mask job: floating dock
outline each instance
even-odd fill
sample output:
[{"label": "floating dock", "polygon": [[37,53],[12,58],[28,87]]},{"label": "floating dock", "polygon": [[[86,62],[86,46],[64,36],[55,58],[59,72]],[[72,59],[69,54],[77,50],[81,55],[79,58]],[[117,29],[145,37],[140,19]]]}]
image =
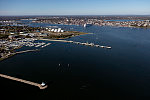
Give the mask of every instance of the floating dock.
[{"label": "floating dock", "polygon": [[2,74],[0,74],[0,78],[1,77],[12,80],[20,82],[34,86],[39,87],[41,89],[46,89],[48,86],[47,85],[43,86],[41,84],[29,81],[17,78],[6,75]]}]

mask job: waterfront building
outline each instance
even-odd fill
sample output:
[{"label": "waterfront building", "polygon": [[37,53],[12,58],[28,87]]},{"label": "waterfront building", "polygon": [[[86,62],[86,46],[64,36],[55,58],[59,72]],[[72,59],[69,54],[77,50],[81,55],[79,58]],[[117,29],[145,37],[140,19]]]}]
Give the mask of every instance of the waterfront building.
[{"label": "waterfront building", "polygon": [[57,32],[57,29],[54,29],[54,32]]},{"label": "waterfront building", "polygon": [[52,32],[54,32],[54,29],[51,29]]},{"label": "waterfront building", "polygon": [[58,28],[57,32],[61,32],[61,28]]},{"label": "waterfront building", "polygon": [[61,30],[62,34],[64,31],[65,30]]}]

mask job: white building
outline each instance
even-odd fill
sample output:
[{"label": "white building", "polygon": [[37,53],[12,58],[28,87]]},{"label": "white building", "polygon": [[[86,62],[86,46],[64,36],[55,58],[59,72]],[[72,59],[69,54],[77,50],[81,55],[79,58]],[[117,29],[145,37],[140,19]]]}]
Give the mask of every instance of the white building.
[{"label": "white building", "polygon": [[51,29],[52,32],[54,32],[54,29]]},{"label": "white building", "polygon": [[60,29],[59,27],[57,32],[61,32],[61,27]]},{"label": "white building", "polygon": [[61,32],[64,32],[64,30],[61,30]]},{"label": "white building", "polygon": [[55,29],[54,32],[57,32],[57,29]]}]

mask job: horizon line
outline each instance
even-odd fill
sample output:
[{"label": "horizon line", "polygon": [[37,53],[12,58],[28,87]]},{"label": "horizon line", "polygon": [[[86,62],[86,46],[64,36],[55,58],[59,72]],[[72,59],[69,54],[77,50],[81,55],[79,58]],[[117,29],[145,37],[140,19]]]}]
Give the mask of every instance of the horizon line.
[{"label": "horizon line", "polygon": [[150,14],[107,14],[105,15],[106,14],[99,15],[101,14],[94,15],[90,14],[92,15],[88,14],[78,15],[79,14],[73,15],[65,14],[67,15],[0,15],[1,16],[150,16]]}]

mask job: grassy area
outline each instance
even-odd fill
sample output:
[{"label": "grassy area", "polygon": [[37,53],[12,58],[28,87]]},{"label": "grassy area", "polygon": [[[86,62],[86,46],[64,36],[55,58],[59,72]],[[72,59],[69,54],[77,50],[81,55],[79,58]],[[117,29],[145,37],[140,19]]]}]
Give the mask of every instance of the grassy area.
[{"label": "grassy area", "polygon": [[4,58],[0,58],[0,61],[4,60],[2,59]]},{"label": "grassy area", "polygon": [[8,38],[8,35],[2,34],[0,34],[0,39],[4,38]]},{"label": "grassy area", "polygon": [[68,33],[75,33],[77,35],[88,34],[88,33],[75,31],[68,31]]},{"label": "grassy area", "polygon": [[37,30],[41,31],[39,30],[43,30],[43,28],[37,27],[21,26],[0,26],[0,29],[5,29],[5,32],[8,33],[12,32],[17,33],[21,32],[30,33],[38,31]]},{"label": "grassy area", "polygon": [[0,61],[2,61],[15,55],[16,54],[13,54],[9,55],[9,56],[4,58],[0,58]]},{"label": "grassy area", "polygon": [[59,33],[53,33],[51,34],[50,32],[49,36],[43,38],[47,39],[45,38],[52,39],[63,39],[72,37],[85,34],[89,34],[87,33],[75,31],[65,31],[67,32]]}]

